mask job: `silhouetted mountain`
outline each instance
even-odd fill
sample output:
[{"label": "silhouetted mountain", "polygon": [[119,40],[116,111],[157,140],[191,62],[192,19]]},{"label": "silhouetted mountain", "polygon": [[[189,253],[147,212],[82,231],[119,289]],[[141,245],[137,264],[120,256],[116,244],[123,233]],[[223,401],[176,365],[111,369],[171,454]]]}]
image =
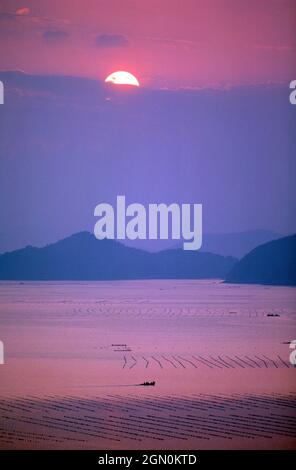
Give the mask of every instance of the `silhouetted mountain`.
[{"label": "silhouetted mountain", "polygon": [[[201,250],[203,252],[208,252],[218,254],[224,256],[232,256],[239,259],[261,244],[283,237],[276,232],[265,230],[249,230],[249,231],[230,233],[219,233],[215,234],[207,233],[203,233],[203,240]],[[182,244],[178,243],[174,248],[180,248]]]},{"label": "silhouetted mountain", "polygon": [[235,283],[251,283],[277,285],[288,285],[292,286],[296,285],[296,235],[293,235],[269,242],[254,249],[235,265],[226,277],[226,282]]},{"label": "silhouetted mountain", "polygon": [[234,258],[193,251],[173,250],[168,250],[157,253],[149,253],[142,250],[127,247],[113,240],[97,240],[92,233],[82,232],[41,248],[29,247],[0,255],[0,279],[5,280],[102,280],[125,279],[182,278],[224,278],[236,261]]},{"label": "silhouetted mountain", "polygon": [[252,230],[243,232],[233,233],[205,234],[204,237],[202,251],[205,251],[222,255],[223,256],[232,256],[237,258],[241,258],[258,246],[264,243],[280,238],[282,236],[276,232],[265,230]]}]

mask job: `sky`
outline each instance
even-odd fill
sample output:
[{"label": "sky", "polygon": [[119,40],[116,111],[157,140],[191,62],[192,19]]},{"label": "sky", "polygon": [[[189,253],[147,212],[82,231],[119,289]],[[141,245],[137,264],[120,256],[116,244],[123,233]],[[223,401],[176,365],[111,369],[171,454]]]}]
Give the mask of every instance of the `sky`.
[{"label": "sky", "polygon": [[0,46],[1,68],[11,70],[19,69],[32,74],[55,74],[81,76],[102,79],[115,70],[127,70],[135,74],[144,86],[158,88],[225,86],[274,82],[281,83],[289,81],[295,71],[296,33],[296,6],[294,0],[116,0],[34,0],[28,1],[0,0]]},{"label": "sky", "polygon": [[[295,211],[295,166],[296,144],[295,127],[296,107],[289,103],[289,82],[296,78],[296,2],[266,0],[174,1],[115,1],[2,1],[0,5],[0,77],[5,87],[5,102],[0,109],[0,253],[28,245],[43,245],[82,230],[92,231],[95,223],[93,212],[96,205],[102,202],[115,203],[117,195],[126,195],[127,203],[203,203],[203,233],[224,233],[263,229],[285,234],[296,232]],[[140,88],[125,88],[103,83],[108,74],[121,69],[132,72],[140,82]]]}]

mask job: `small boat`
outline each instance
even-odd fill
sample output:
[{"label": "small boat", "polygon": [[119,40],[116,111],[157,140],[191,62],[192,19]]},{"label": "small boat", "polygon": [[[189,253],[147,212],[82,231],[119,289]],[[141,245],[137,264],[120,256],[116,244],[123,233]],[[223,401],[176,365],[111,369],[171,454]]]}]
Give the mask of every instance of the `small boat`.
[{"label": "small boat", "polygon": [[156,381],[155,383],[155,381],[150,382],[146,381],[147,382],[144,382],[138,385],[145,386],[155,386]]}]

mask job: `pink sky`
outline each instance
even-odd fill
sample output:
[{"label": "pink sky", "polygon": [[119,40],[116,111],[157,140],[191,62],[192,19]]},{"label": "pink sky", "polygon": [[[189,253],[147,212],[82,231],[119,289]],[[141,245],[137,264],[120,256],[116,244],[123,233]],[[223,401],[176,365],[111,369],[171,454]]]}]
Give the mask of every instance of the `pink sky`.
[{"label": "pink sky", "polygon": [[249,83],[288,82],[296,77],[296,2],[292,0],[91,0],[23,0],[1,0],[0,5],[0,69],[20,69],[28,73],[49,73],[104,78],[113,71],[123,69],[135,74],[142,84],[151,87],[193,87],[224,86]]}]

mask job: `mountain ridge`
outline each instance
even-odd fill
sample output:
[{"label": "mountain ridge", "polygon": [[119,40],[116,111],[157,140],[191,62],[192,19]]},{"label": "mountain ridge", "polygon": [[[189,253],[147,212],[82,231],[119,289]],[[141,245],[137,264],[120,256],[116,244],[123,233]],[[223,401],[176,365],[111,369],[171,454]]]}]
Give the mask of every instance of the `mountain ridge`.
[{"label": "mountain ridge", "polygon": [[231,257],[225,257],[210,253],[204,253],[193,251],[185,251],[180,249],[172,250],[166,250],[156,253],[150,253],[136,248],[128,247],[115,240],[98,240],[89,232],[80,232],[40,248],[30,246],[10,252],[5,253],[0,256],[0,280],[106,280],[129,279],[170,279],[174,278],[178,279],[224,278],[237,260]]},{"label": "mountain ridge", "polygon": [[237,263],[233,267],[226,277],[225,282],[230,283],[258,284],[269,285],[279,285],[296,286],[296,234],[292,235],[268,242],[255,248]]}]

